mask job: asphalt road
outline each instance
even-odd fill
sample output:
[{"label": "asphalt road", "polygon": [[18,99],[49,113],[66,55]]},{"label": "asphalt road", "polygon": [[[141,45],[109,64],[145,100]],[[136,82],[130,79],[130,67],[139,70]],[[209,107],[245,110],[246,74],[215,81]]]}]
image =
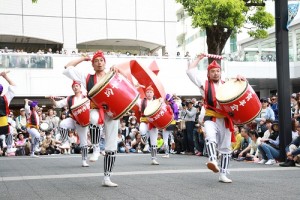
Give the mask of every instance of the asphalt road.
[{"label": "asphalt road", "polygon": [[270,199],[274,200],[279,199],[296,200],[300,200],[300,167],[283,168],[276,164],[272,166],[262,165],[253,163],[230,161],[230,177],[234,183],[222,183],[218,182],[218,174],[215,174],[208,170],[205,165],[207,158],[188,155],[171,155],[169,159],[163,158],[159,154],[159,160],[160,165],[156,166],[150,165],[150,154],[118,154],[115,167],[111,180],[120,186],[115,188],[102,187],[103,171],[103,157],[100,157],[98,162],[90,163],[90,167],[86,168],[81,167],[81,159],[80,155],[64,155],[42,156],[40,158],[20,157],[0,157],[0,200],[33,200],[37,199],[50,200],[100,200],[104,199],[111,200],[135,199],[148,200],[156,200],[177,199],[181,200],[190,199],[218,199],[222,200],[231,199],[237,200],[252,199]]}]

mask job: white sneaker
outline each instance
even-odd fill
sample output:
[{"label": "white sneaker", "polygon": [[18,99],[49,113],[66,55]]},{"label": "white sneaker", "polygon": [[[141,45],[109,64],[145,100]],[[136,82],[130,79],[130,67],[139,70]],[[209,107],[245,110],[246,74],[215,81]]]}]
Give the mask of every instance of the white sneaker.
[{"label": "white sneaker", "polygon": [[218,166],[218,165],[217,161],[210,161],[206,164],[207,166],[207,168],[211,170],[215,173],[218,173],[220,170]]},{"label": "white sneaker", "polygon": [[35,147],[34,150],[36,152],[40,152],[42,150],[38,147]]},{"label": "white sneaker", "polygon": [[106,155],[105,151],[100,151],[100,153],[103,157],[104,156]]},{"label": "white sneaker", "polygon": [[93,153],[89,159],[90,162],[96,162],[97,161],[99,156],[100,156],[100,154],[98,151],[97,153]]},{"label": "white sneaker", "polygon": [[169,158],[169,154],[166,154],[161,157],[163,158]]},{"label": "white sneaker", "polygon": [[143,152],[148,152],[149,150],[149,144],[146,144],[143,150]]},{"label": "white sneaker", "polygon": [[39,158],[39,156],[32,154],[34,155],[30,155],[31,158]]},{"label": "white sneaker", "polygon": [[272,165],[276,163],[277,162],[273,159],[270,159],[264,164],[268,165]]},{"label": "white sneaker", "polygon": [[232,183],[232,180],[228,178],[227,178],[225,174],[220,174],[219,178],[219,182],[228,183]]},{"label": "white sneaker", "polygon": [[159,164],[154,158],[151,163],[151,165],[159,165]]},{"label": "white sneaker", "polygon": [[87,163],[84,159],[84,161],[82,161],[82,167],[89,167],[89,163],[88,165]]},{"label": "white sneaker", "polygon": [[119,185],[110,181],[112,180],[103,180],[102,185],[102,186],[107,187],[116,187]]},{"label": "white sneaker", "polygon": [[175,154],[176,152],[175,151],[171,149],[170,152],[170,154]]},{"label": "white sneaker", "polygon": [[259,164],[265,164],[267,161],[264,159],[262,159],[262,160],[257,163]]}]

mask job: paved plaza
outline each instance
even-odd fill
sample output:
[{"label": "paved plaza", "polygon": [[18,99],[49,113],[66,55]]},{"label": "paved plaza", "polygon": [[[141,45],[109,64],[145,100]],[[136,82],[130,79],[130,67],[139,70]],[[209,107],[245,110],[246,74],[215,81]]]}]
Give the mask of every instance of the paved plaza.
[{"label": "paved plaza", "polygon": [[20,157],[0,157],[0,200],[72,200],[99,200],[103,199],[112,200],[129,200],[133,199],[150,200],[164,200],[168,199],[172,200],[203,199],[218,199],[222,200],[229,199],[258,199],[280,199],[296,200],[300,199],[300,167],[284,168],[277,165],[269,166],[243,162],[232,161],[230,164],[230,177],[234,183],[228,184],[218,182],[218,174],[215,174],[208,170],[205,165],[207,158],[187,155],[171,155],[169,159],[163,158],[159,155],[159,160],[160,165],[156,166],[150,165],[150,154],[118,154],[112,178],[112,181],[120,185],[116,188],[101,187],[101,183],[103,178],[103,157],[99,157],[99,161],[95,163],[90,163],[90,167],[86,168],[81,167],[81,155],[64,155],[42,156],[40,158]]}]

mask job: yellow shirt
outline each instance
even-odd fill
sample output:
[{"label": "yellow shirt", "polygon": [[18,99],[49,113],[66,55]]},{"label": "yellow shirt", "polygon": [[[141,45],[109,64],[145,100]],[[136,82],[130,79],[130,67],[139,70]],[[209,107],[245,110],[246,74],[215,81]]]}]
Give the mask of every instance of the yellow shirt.
[{"label": "yellow shirt", "polygon": [[236,142],[231,143],[231,147],[232,151],[240,149],[242,140],[243,140],[243,138],[240,133],[237,133],[235,136]]}]

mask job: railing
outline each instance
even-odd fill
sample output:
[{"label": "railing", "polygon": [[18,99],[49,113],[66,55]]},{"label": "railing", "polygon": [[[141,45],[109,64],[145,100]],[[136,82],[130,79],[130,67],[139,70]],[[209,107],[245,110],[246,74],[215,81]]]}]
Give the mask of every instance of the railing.
[{"label": "railing", "polygon": [[31,54],[11,53],[0,53],[0,68],[44,68],[42,69],[48,68],[52,69],[53,67],[53,59],[51,55],[43,54]]}]

